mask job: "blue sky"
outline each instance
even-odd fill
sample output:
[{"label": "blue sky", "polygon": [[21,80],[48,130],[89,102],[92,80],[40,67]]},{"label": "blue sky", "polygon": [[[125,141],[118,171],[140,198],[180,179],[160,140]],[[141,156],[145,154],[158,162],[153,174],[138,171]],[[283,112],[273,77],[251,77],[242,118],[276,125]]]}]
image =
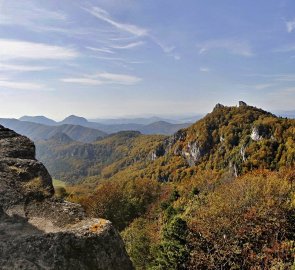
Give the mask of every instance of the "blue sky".
[{"label": "blue sky", "polygon": [[183,115],[209,112],[217,102],[233,106],[240,100],[244,100],[250,104],[273,111],[295,109],[295,2],[291,0],[263,0],[255,1],[233,0],[104,0],[74,1],[70,0],[0,0],[0,117],[18,117],[24,115],[45,115],[58,120],[71,113],[90,118],[97,117],[114,117],[138,115]]}]

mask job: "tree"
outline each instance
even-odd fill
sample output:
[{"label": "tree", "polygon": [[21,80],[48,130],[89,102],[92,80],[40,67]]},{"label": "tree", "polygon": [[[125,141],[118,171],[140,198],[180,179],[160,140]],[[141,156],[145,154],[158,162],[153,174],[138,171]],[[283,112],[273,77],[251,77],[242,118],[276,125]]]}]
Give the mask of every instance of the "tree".
[{"label": "tree", "polygon": [[189,255],[189,251],[187,245],[187,240],[188,230],[186,222],[181,218],[179,216],[175,216],[163,229],[162,235],[162,239],[161,243],[158,248],[158,256],[156,260],[156,264],[155,269],[172,269],[170,270],[186,269],[185,265],[188,259]]}]

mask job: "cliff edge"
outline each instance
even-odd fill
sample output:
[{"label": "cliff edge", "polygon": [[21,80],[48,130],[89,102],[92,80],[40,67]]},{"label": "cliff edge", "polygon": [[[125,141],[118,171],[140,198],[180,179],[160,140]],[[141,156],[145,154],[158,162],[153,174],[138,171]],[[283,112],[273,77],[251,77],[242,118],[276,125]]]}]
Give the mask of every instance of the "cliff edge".
[{"label": "cliff edge", "polygon": [[104,269],[134,269],[125,249],[124,244],[118,233],[109,221],[102,219],[90,219],[86,217],[84,212],[80,205],[58,200],[53,197],[54,191],[51,178],[44,165],[35,159],[35,145],[28,139],[0,125],[0,261],[1,269]]}]

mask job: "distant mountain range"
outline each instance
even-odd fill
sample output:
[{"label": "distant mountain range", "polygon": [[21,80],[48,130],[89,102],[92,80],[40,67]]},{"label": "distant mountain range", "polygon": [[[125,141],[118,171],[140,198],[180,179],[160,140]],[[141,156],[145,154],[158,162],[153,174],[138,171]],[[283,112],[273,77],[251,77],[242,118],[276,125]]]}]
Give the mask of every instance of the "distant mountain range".
[{"label": "distant mountain range", "polygon": [[[133,120],[129,119],[131,122],[130,124],[127,119],[118,119],[116,122],[115,119],[109,121],[104,119],[104,123],[93,122],[89,121],[85,118],[79,116],[71,115],[59,122],[53,120],[42,116],[24,116],[19,119],[21,121],[33,122],[39,124],[52,126],[67,125],[77,125],[93,129],[97,129],[103,132],[110,134],[115,133],[121,131],[128,131],[132,130],[135,131],[139,131],[144,134],[155,134],[170,135],[174,133],[179,129],[188,127],[191,123],[172,123],[165,121],[158,117],[148,118],[138,118]],[[142,124],[145,122],[147,124]],[[138,122],[142,122],[141,124]],[[151,121],[156,120],[158,121]]]},{"label": "distant mountain range", "polygon": [[90,119],[89,121],[108,125],[127,124],[135,124],[148,125],[157,122],[162,121],[167,122],[173,124],[194,123],[195,122],[203,117],[203,115],[193,115],[195,116],[169,117],[160,117],[156,116],[152,117],[147,117],[127,118],[122,118],[104,119],[100,118],[94,119]]},{"label": "distant mountain range", "polygon": [[[170,135],[176,132],[177,130],[188,127],[191,123],[180,123],[182,124],[171,123],[162,120],[147,124],[129,123],[123,121],[119,124],[104,124],[95,122],[91,122],[82,117],[71,115],[59,122],[57,122],[44,116],[24,116],[18,119],[14,119],[0,118],[0,124],[28,137],[36,142],[40,140],[47,140],[60,133],[67,135],[71,140],[87,143],[96,141],[98,139],[104,138],[106,135],[116,133],[122,131],[138,131],[143,134],[153,134]],[[151,119],[158,120],[161,118],[151,118],[146,120],[148,123]]]},{"label": "distant mountain range", "polygon": [[66,124],[54,126],[50,126],[36,123],[32,122],[22,121],[15,119],[8,119],[0,118],[0,124],[8,128],[12,129],[18,133],[24,135],[28,137],[35,142],[39,140],[45,140],[50,138],[59,133],[64,133],[72,139],[76,141],[84,142],[85,143],[92,142],[107,135],[106,133],[96,129],[93,129],[77,125],[72,125]]}]

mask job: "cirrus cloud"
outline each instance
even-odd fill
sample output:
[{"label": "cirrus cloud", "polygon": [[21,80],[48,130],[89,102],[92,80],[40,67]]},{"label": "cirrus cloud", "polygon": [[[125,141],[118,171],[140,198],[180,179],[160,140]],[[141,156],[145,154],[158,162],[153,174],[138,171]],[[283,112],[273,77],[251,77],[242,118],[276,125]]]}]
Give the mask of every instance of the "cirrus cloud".
[{"label": "cirrus cloud", "polygon": [[84,75],[77,77],[62,78],[61,81],[67,83],[79,84],[93,86],[101,85],[105,84],[109,84],[130,85],[134,85],[140,82],[142,79],[138,77],[130,75],[104,72],[88,75]]},{"label": "cirrus cloud", "polygon": [[44,59],[51,60],[61,60],[70,59],[78,57],[79,53],[74,49],[65,47],[50,45],[42,43],[38,43],[25,41],[5,39],[0,39],[0,57],[2,60],[19,59],[40,60]]}]

